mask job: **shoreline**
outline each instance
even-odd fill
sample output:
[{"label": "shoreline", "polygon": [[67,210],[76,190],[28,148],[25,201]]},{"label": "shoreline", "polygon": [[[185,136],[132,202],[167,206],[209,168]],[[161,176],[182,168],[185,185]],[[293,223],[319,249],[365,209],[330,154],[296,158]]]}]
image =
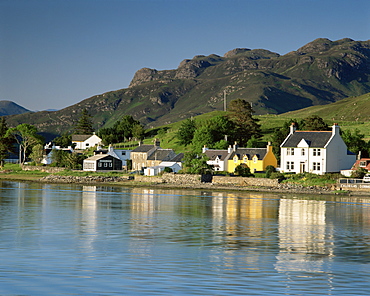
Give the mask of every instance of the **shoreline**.
[{"label": "shoreline", "polygon": [[33,174],[26,175],[10,174],[0,174],[0,180],[9,181],[30,182],[56,184],[81,184],[111,186],[136,187],[151,187],[167,189],[186,189],[225,191],[238,191],[261,192],[270,193],[291,194],[308,195],[306,194],[325,195],[355,196],[370,197],[370,192],[348,190],[333,190],[326,187],[319,187],[315,186],[305,187],[301,185],[291,184],[284,183],[276,187],[222,185],[210,183],[192,184],[185,184],[149,182],[141,182],[130,180],[126,177],[84,177],[64,176],[50,175],[41,177]]}]

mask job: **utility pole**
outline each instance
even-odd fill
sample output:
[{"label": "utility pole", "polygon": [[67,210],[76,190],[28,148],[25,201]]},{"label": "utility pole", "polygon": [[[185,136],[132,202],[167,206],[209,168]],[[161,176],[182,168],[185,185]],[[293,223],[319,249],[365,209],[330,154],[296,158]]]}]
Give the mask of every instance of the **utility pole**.
[{"label": "utility pole", "polygon": [[226,90],[224,90],[224,110],[225,112],[227,108],[226,107]]}]

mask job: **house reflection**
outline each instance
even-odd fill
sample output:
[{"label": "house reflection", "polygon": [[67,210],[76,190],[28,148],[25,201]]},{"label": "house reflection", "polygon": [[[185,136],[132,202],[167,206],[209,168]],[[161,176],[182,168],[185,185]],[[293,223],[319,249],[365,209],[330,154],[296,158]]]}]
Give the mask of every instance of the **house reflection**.
[{"label": "house reflection", "polygon": [[333,226],[326,224],[326,201],[309,200],[281,199],[280,203],[279,212],[278,228],[279,250],[275,267],[280,272],[300,271],[315,272],[323,272],[324,259],[329,256],[333,256],[334,245],[333,236],[334,231]]},{"label": "house reflection", "polygon": [[97,191],[96,193],[97,187],[95,186],[82,186],[81,205],[81,214],[80,231],[85,237],[83,241],[85,246],[83,246],[86,251],[91,251],[93,248],[93,244],[96,238],[98,230],[97,229]]}]

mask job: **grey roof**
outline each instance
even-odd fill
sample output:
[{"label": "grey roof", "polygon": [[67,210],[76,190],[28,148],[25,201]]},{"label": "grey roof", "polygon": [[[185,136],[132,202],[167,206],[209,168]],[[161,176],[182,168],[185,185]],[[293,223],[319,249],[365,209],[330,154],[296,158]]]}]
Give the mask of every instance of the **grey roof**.
[{"label": "grey roof", "polygon": [[84,142],[86,140],[93,136],[94,135],[72,135],[72,141]]},{"label": "grey roof", "polygon": [[332,131],[296,131],[291,135],[289,135],[285,142],[280,146],[283,147],[297,147],[297,146],[303,138],[307,143],[308,143],[309,147],[324,148],[325,146],[328,142],[332,135]]},{"label": "grey roof", "polygon": [[257,156],[259,160],[265,159],[264,158],[267,152],[267,148],[237,148],[236,151],[232,152],[230,159],[237,155],[240,160],[244,155],[247,155],[248,159],[250,159],[255,155]]},{"label": "grey roof", "polygon": [[141,145],[139,146],[130,152],[144,152],[142,153],[148,152],[152,149],[156,147],[157,146],[151,145]]},{"label": "grey roof", "polygon": [[175,155],[175,152],[171,149],[156,149],[152,154],[148,156],[147,160],[168,160],[172,159]]},{"label": "grey roof", "polygon": [[96,154],[98,155],[94,155],[84,160],[89,161],[96,161],[101,159],[108,158],[112,157],[118,159],[118,158],[111,155],[103,154]]},{"label": "grey roof", "polygon": [[184,153],[180,153],[176,155],[171,159],[168,161],[175,162],[181,162],[184,156]]},{"label": "grey roof", "polygon": [[229,154],[228,150],[222,150],[208,149],[210,150],[206,150],[204,154],[210,159],[208,160],[214,160],[218,157],[221,160],[225,160],[225,159],[230,153]]}]

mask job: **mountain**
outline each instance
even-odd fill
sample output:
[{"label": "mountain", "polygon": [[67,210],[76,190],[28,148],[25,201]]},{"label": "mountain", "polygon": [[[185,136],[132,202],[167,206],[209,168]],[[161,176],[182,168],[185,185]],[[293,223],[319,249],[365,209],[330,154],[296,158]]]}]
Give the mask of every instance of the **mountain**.
[{"label": "mountain", "polygon": [[11,101],[3,100],[1,100],[0,103],[0,116],[14,115],[18,114],[22,114],[31,111]]},{"label": "mountain", "polygon": [[323,105],[335,102],[347,97],[360,95],[370,92],[370,41],[355,41],[348,38],[335,41],[319,38],[294,51],[283,55],[262,49],[237,48],[219,56],[214,54],[207,56],[200,55],[182,61],[176,70],[159,70],[144,68],[136,72],[128,88],[109,92],[86,99],[72,106],[53,112],[46,111],[9,117],[8,124],[14,125],[25,122],[35,125],[40,131],[53,134],[59,134],[71,129],[85,107],[93,117],[95,129],[112,126],[115,121],[128,113],[148,127],[162,125],[215,110],[223,110],[225,97],[228,102],[234,99],[241,98],[251,102],[256,114],[279,114],[316,105]]}]

